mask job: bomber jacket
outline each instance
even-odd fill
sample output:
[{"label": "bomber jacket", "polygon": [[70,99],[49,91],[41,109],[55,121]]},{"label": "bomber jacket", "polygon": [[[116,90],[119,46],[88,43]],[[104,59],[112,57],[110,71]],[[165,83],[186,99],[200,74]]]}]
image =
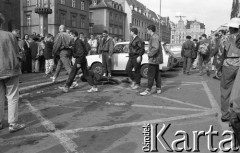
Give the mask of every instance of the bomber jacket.
[{"label": "bomber jacket", "polygon": [[60,52],[63,50],[66,50],[70,52],[71,52],[70,45],[71,39],[68,33],[64,32],[59,32],[61,33],[58,33],[56,37],[55,37],[53,49],[53,55],[57,55],[61,53]]},{"label": "bomber jacket", "polygon": [[163,62],[163,57],[161,43],[160,38],[157,34],[153,34],[150,39],[149,44],[149,50],[148,54],[149,60],[149,64],[162,64]]},{"label": "bomber jacket", "polygon": [[88,51],[87,53],[86,47],[84,43],[81,39],[77,38],[74,42],[73,47],[73,57],[76,58],[77,58],[77,63],[80,63],[78,64],[85,62],[86,62],[86,58]]},{"label": "bomber jacket", "polygon": [[111,57],[112,53],[113,55],[114,43],[111,37],[108,36],[105,42],[103,42],[103,40],[104,38],[101,39],[100,42],[98,53],[107,52],[108,52]]},{"label": "bomber jacket", "polygon": [[145,46],[144,41],[143,41],[137,36],[130,42],[129,47],[129,57],[132,58],[136,58],[143,55],[145,52]]}]

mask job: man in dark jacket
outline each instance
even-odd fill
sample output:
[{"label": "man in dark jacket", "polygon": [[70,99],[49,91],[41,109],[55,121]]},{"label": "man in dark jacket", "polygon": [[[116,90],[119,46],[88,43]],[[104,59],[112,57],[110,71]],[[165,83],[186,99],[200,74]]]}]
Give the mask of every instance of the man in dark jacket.
[{"label": "man in dark jacket", "polygon": [[39,64],[39,58],[38,60],[39,56],[39,46],[38,41],[39,41],[38,37],[34,36],[33,39],[33,41],[29,43],[30,47],[32,60],[32,72],[37,72],[35,73],[39,72],[39,67],[40,69]]},{"label": "man in dark jacket", "polygon": [[[130,33],[132,37],[132,40],[129,45],[129,59],[126,67],[126,71],[129,77],[131,78],[132,82],[131,88],[134,90],[139,88],[141,79],[141,75],[140,71],[141,67],[142,56],[145,52],[144,43],[138,36],[138,29],[136,28],[131,28]],[[133,73],[132,71],[133,67],[135,71],[133,75]]]},{"label": "man in dark jacket", "polygon": [[87,92],[97,92],[98,90],[98,88],[94,84],[93,79],[93,75],[90,75],[90,73],[87,67],[87,61],[86,57],[88,54],[88,52],[85,46],[83,41],[79,38],[78,37],[78,32],[74,30],[71,30],[70,33],[70,37],[74,40],[73,49],[72,47],[73,53],[73,57],[77,59],[76,60],[73,66],[68,79],[64,87],[60,87],[58,88],[64,91],[64,92],[68,92],[74,80],[75,76],[76,76],[79,69],[81,68],[83,73],[84,78],[87,79],[88,82],[91,87],[92,85],[92,88]]},{"label": "man in dark jacket", "polygon": [[70,57],[71,59],[71,53],[70,42],[71,40],[69,34],[65,32],[66,30],[65,26],[63,25],[62,24],[59,28],[59,33],[56,37],[54,41],[53,52],[53,54],[56,58],[56,56],[60,56],[60,58],[57,65],[56,71],[53,77],[52,76],[52,81],[55,82],[62,68],[62,66],[64,66],[68,73],[69,75],[71,71],[71,62]]},{"label": "man in dark jacket", "polygon": [[183,68],[183,73],[186,74],[187,72],[187,75],[190,75],[190,70],[192,62],[192,55],[195,49],[195,45],[191,40],[191,36],[187,36],[186,39],[187,39],[186,42],[184,42],[182,46],[181,55],[184,61]]},{"label": "man in dark jacket", "polygon": [[103,54],[102,55],[102,60],[104,73],[103,76],[106,76],[108,72],[108,77],[111,77],[111,58],[113,53],[114,43],[111,37],[108,36],[108,32],[106,30],[104,31],[103,32],[103,37],[100,41],[99,49],[99,53]]},{"label": "man in dark jacket", "polygon": [[156,85],[156,92],[157,94],[161,94],[161,76],[159,68],[159,65],[163,63],[163,57],[161,43],[160,37],[155,33],[156,31],[156,26],[154,25],[150,25],[147,29],[148,34],[151,36],[149,43],[149,49],[148,56],[149,60],[148,69],[148,86],[146,90],[143,92],[139,94],[143,96],[149,95],[151,94],[151,90],[155,79]]}]

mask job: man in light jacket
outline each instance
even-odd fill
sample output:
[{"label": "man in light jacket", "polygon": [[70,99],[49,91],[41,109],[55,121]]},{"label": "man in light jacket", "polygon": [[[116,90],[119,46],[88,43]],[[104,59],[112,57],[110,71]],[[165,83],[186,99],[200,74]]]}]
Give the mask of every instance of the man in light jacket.
[{"label": "man in light jacket", "polygon": [[103,31],[103,37],[100,41],[99,49],[99,53],[103,54],[102,55],[102,60],[104,73],[103,76],[106,76],[108,72],[108,77],[111,77],[111,58],[113,53],[114,43],[111,37],[108,36],[108,32],[107,31]]},{"label": "man in light jacket", "polygon": [[[19,76],[21,73],[20,63],[19,58],[20,58],[19,51],[18,43],[15,37],[12,33],[4,31],[0,29],[0,82],[0,131],[3,127],[4,111],[4,106],[6,99],[8,103],[8,114],[9,132],[15,132],[24,128],[25,128],[25,124],[19,124],[18,121],[18,113],[19,91]],[[0,27],[4,22],[5,20],[2,14],[0,12]]]},{"label": "man in light jacket", "polygon": [[149,59],[148,70],[148,86],[146,90],[143,92],[139,94],[143,96],[149,95],[151,94],[151,90],[155,79],[156,83],[156,93],[161,94],[161,76],[159,68],[159,64],[161,64],[163,63],[163,59],[161,43],[160,37],[154,32],[156,32],[156,28],[154,25],[150,25],[147,29],[148,35],[149,33],[151,37],[149,43],[149,50],[148,55]]}]

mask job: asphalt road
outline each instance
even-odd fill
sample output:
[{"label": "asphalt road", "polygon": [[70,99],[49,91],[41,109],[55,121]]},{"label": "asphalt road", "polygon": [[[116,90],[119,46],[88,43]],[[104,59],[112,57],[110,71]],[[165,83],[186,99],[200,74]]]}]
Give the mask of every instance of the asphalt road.
[{"label": "asphalt road", "polygon": [[[159,95],[153,93],[152,95],[144,97],[139,96],[139,93],[145,89],[147,83],[147,79],[142,79],[141,89],[135,91],[130,89],[128,84],[124,83],[117,85],[109,85],[99,86],[100,91],[96,93],[87,93],[89,86],[85,83],[79,81],[80,87],[72,90],[68,93],[64,93],[59,90],[57,85],[31,92],[25,97],[21,99],[19,111],[19,117],[21,121],[27,124],[27,128],[21,131],[9,135],[7,128],[0,131],[0,153],[64,153],[68,152],[79,153],[142,153],[144,140],[143,129],[143,124],[158,124],[159,130],[165,125],[171,124],[169,128],[164,132],[163,137],[166,141],[164,145],[157,143],[158,152],[162,153],[169,152],[164,149],[168,144],[173,150],[175,140],[183,138],[188,141],[181,142],[177,146],[179,149],[188,143],[190,148],[195,149],[199,148],[199,152],[206,153],[210,152],[208,148],[208,135],[202,136],[196,139],[196,132],[201,131],[208,132],[212,125],[213,131],[218,131],[219,135],[213,137],[212,146],[219,150],[219,142],[224,139],[221,135],[224,130],[228,129],[228,125],[224,124],[219,121],[219,104],[220,96],[219,81],[206,76],[200,76],[195,72],[189,76],[183,75],[179,68],[162,74],[163,93]],[[125,76],[113,76],[117,79],[121,80]],[[186,134],[184,135],[174,136],[178,132]],[[199,144],[195,141],[199,139]]]}]

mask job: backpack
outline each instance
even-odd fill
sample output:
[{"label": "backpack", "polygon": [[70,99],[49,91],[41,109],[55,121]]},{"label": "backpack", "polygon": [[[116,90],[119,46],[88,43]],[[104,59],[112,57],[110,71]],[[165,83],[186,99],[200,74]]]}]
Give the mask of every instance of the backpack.
[{"label": "backpack", "polygon": [[199,50],[198,48],[199,54],[200,52],[203,56],[204,55],[208,54],[209,48],[208,50],[209,44],[208,43],[204,43],[199,45]]}]

